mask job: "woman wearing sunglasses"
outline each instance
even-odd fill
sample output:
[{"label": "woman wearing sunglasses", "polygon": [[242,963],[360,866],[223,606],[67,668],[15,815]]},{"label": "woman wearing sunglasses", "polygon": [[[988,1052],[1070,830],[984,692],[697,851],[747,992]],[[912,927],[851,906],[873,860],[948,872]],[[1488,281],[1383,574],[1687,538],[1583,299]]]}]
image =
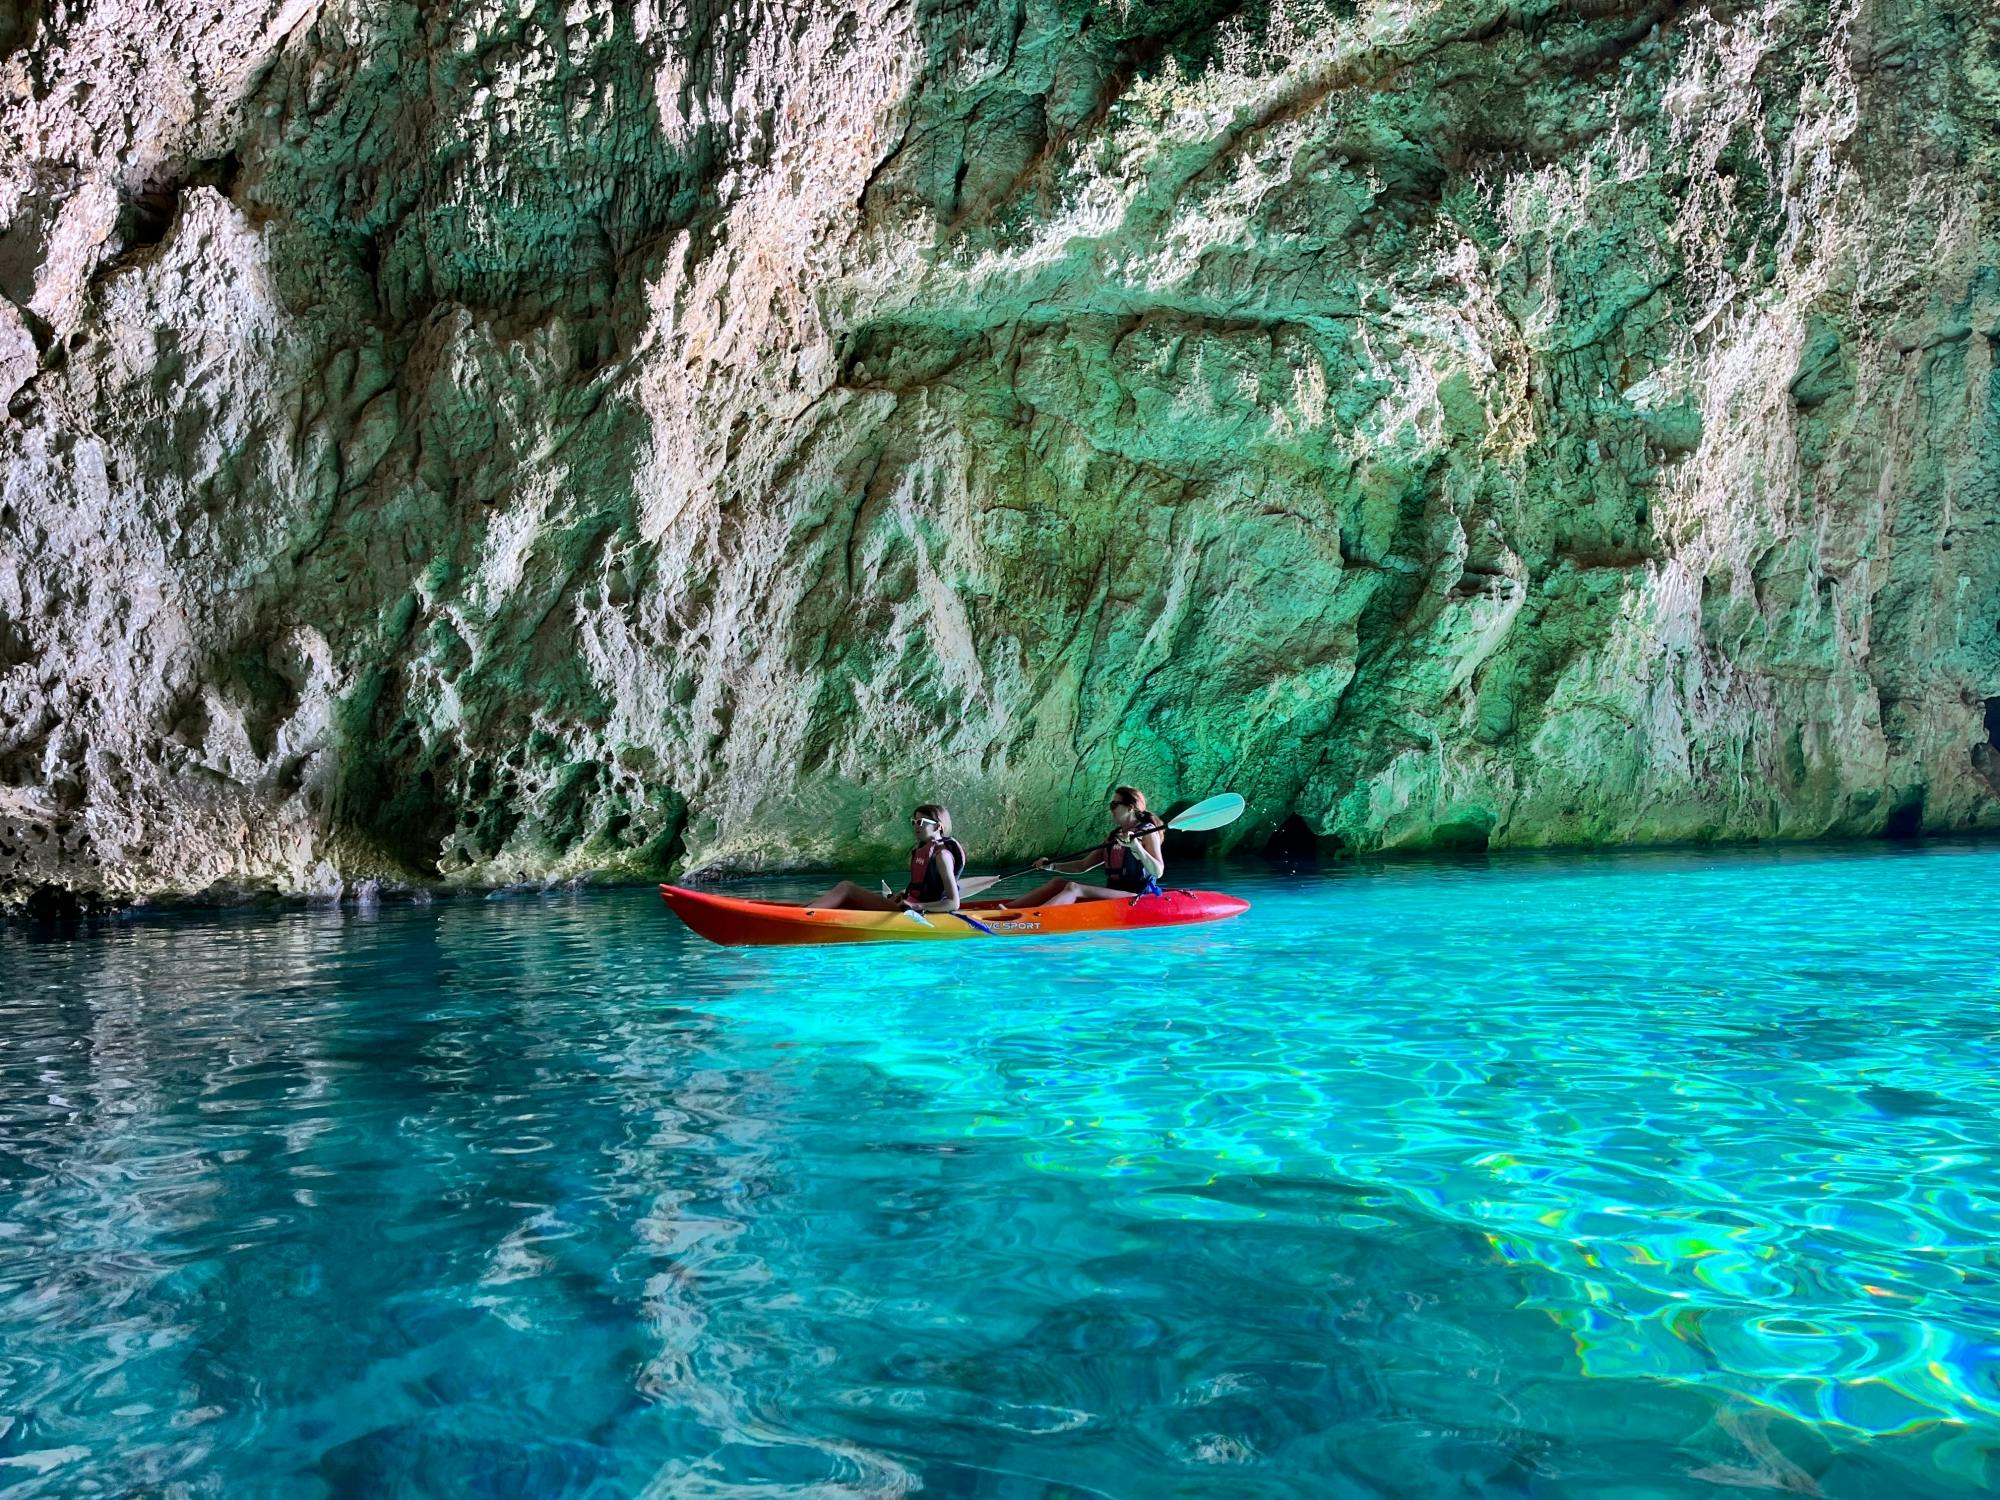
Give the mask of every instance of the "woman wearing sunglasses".
[{"label": "woman wearing sunglasses", "polygon": [[1087,885],[1071,879],[1054,878],[1021,897],[1004,903],[1013,908],[1056,906],[1086,900],[1125,898],[1160,891],[1158,882],[1165,870],[1163,847],[1165,824],[1148,812],[1144,794],[1128,785],[1114,788],[1109,809],[1114,825],[1102,844],[1075,859],[1058,862],[1045,857],[1035,861],[1035,866],[1065,874],[1079,874],[1104,865],[1106,885]]},{"label": "woman wearing sunglasses", "polygon": [[913,810],[911,821],[916,841],[911,851],[908,884],[900,894],[886,897],[845,879],[806,905],[810,908],[889,911],[908,910],[957,911],[960,901],[958,882],[966,857],[964,846],[951,836],[951,819],[948,810],[939,804],[923,804]]}]

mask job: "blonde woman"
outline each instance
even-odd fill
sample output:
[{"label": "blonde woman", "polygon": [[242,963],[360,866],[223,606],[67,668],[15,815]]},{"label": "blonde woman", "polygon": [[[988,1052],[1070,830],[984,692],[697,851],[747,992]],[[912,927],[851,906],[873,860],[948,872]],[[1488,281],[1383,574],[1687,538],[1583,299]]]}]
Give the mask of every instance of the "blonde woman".
[{"label": "blonde woman", "polygon": [[958,882],[966,860],[965,848],[951,835],[952,823],[948,810],[939,804],[922,804],[913,810],[911,821],[916,840],[910,855],[909,882],[897,896],[884,896],[845,879],[806,905],[815,909],[957,911],[960,901]]},{"label": "blonde woman", "polygon": [[1055,878],[1005,905],[1012,908],[1056,906],[1087,900],[1123,898],[1160,891],[1158,881],[1166,869],[1163,851],[1165,824],[1148,812],[1145,795],[1131,786],[1118,786],[1109,800],[1113,827],[1101,845],[1074,860],[1057,862],[1045,857],[1035,861],[1036,868],[1050,869],[1064,875],[1083,873],[1101,864],[1105,869],[1106,885],[1086,885],[1071,879]]}]

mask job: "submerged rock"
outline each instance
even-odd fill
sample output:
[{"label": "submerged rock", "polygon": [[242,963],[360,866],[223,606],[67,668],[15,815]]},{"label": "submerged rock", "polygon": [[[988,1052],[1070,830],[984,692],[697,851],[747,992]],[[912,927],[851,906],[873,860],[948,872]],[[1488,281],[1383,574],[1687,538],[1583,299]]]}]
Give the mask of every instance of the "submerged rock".
[{"label": "submerged rock", "polygon": [[1164,804],[1233,788],[1254,810],[1224,841],[1369,849],[1918,832],[2000,824],[2000,23],[1983,4],[1769,0],[1762,4],[996,0],[392,3],[388,0],[123,0],[0,17],[0,882],[106,892],[333,891],[362,880],[547,881],[587,870],[746,869],[884,857],[911,801],[945,799],[979,858],[1073,844],[1118,780]]}]

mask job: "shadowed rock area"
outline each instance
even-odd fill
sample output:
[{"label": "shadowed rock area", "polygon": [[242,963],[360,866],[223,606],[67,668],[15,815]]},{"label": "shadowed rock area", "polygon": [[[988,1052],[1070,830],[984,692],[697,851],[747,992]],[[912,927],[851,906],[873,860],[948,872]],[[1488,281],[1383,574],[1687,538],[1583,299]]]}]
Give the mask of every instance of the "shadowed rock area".
[{"label": "shadowed rock area", "polygon": [[1976,0],[1691,5],[1637,0],[1250,0],[572,1],[124,0],[0,7],[0,885],[121,896],[785,867],[889,859],[911,801],[945,799],[980,862],[1075,844],[1115,780],[1145,786],[1160,807],[1233,788],[1253,805],[1222,845],[1380,849],[1927,833],[2000,824],[2000,20]]}]

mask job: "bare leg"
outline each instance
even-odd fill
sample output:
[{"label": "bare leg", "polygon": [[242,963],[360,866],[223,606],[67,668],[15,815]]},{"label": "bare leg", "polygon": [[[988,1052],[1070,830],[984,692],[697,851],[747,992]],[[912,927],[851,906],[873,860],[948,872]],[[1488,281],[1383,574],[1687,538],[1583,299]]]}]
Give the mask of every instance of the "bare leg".
[{"label": "bare leg", "polygon": [[1069,905],[1079,901],[1113,899],[1130,899],[1133,893],[1100,886],[1083,884],[1073,880],[1053,879],[1023,896],[1004,902],[1005,907],[1012,909]]},{"label": "bare leg", "polygon": [[1059,877],[1047,881],[1023,895],[1007,899],[999,904],[1006,909],[1019,909],[1046,905],[1073,882]]},{"label": "bare leg", "polygon": [[848,880],[843,880],[816,898],[805,903],[809,908],[833,910],[840,909],[886,911],[902,910],[902,905],[899,900],[888,898]]}]

